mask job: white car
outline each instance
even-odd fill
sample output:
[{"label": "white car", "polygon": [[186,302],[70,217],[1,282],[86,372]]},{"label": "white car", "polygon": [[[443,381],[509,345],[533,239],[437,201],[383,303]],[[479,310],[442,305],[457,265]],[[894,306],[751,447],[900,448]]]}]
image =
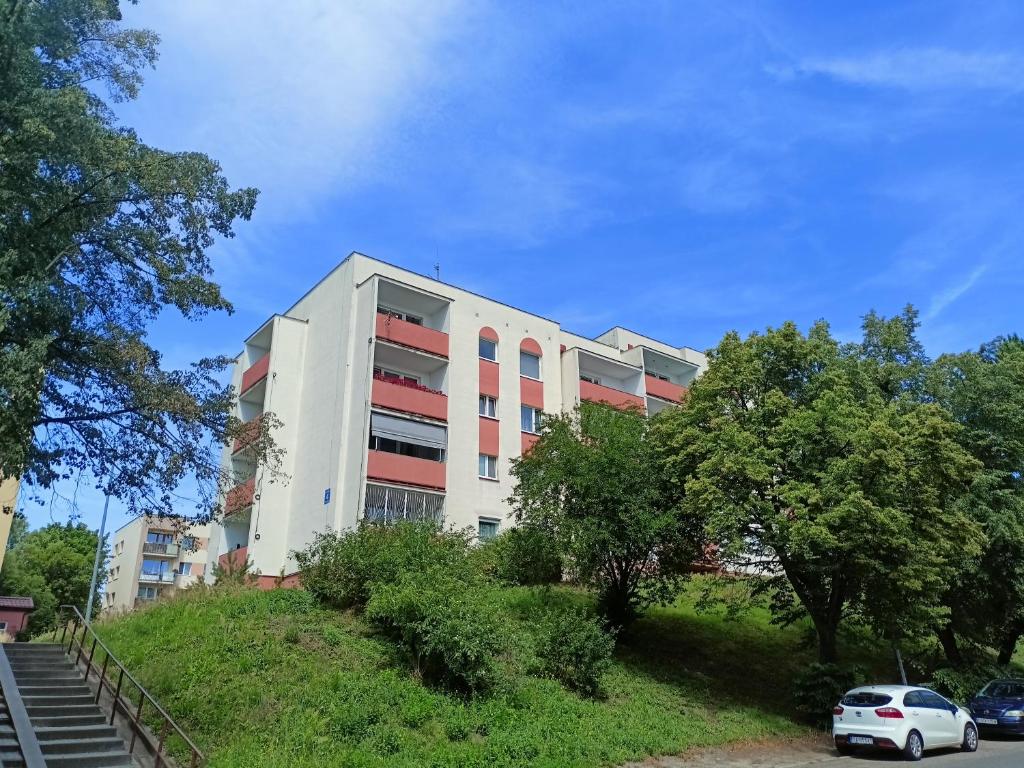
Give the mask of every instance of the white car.
[{"label": "white car", "polygon": [[959,747],[972,753],[978,749],[978,729],[969,712],[930,690],[914,686],[886,685],[856,687],[847,693],[833,710],[833,736],[837,750],[842,754],[848,754],[859,748],[876,748],[900,750],[908,760],[920,760],[925,750],[947,747]]}]

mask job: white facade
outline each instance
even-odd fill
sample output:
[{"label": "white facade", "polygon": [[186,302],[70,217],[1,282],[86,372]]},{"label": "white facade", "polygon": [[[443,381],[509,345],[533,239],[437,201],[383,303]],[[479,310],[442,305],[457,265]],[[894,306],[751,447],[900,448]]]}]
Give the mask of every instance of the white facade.
[{"label": "white facade", "polygon": [[103,610],[115,612],[130,610],[139,605],[170,595],[174,590],[184,588],[204,578],[209,556],[209,525],[191,525],[182,519],[141,516],[117,529],[112,538],[112,547],[103,598]]},{"label": "white facade", "polygon": [[523,430],[523,405],[552,413],[571,408],[582,399],[603,400],[619,406],[632,405],[652,413],[670,405],[705,367],[704,355],[689,348],[676,348],[618,327],[592,340],[562,330],[558,323],[359,254],[352,254],[284,314],[273,316],[247,340],[236,364],[232,385],[240,392],[240,417],[246,422],[272,411],[283,424],[273,437],[284,452],[285,483],[273,483],[247,459],[244,445],[230,446],[223,458],[239,484],[228,493],[224,520],[211,526],[210,558],[250,558],[264,585],[296,572],[290,553],[307,545],[317,531],[351,529],[363,518],[436,517],[440,513],[446,526],[472,528],[487,536],[511,524],[507,500],[512,490],[508,464],[536,439]]}]

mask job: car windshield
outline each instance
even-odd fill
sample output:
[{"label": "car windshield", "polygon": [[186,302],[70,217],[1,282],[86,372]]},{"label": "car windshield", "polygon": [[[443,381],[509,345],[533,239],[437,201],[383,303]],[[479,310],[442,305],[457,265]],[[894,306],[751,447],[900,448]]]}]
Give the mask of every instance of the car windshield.
[{"label": "car windshield", "polygon": [[1024,698],[1024,681],[992,681],[982,689],[979,695],[994,698]]},{"label": "car windshield", "polygon": [[888,704],[892,701],[892,697],[887,695],[871,692],[856,692],[849,693],[841,699],[840,704],[845,706],[858,707],[880,707]]}]

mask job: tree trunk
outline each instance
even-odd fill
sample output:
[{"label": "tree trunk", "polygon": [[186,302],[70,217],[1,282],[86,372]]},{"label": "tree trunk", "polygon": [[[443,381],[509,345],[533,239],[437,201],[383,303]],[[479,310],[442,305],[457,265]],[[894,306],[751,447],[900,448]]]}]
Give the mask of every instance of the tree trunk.
[{"label": "tree trunk", "polygon": [[834,664],[838,662],[837,638],[838,630],[838,626],[824,619],[814,619],[814,623],[818,641],[818,659],[821,664]]},{"label": "tree trunk", "polygon": [[1008,665],[1011,661],[1017,646],[1021,633],[1016,627],[1007,631],[1003,636],[998,651],[997,663],[1002,666]]},{"label": "tree trunk", "polygon": [[947,660],[954,667],[960,667],[963,663],[963,658],[958,645],[956,637],[951,624],[946,624],[936,632]]}]

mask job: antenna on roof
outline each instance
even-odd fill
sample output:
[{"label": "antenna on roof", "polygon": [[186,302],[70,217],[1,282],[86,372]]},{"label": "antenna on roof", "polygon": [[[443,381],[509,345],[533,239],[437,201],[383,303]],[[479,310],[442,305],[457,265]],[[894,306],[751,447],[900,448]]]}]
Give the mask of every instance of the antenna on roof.
[{"label": "antenna on roof", "polygon": [[439,281],[440,279],[440,266],[439,262],[434,262],[435,279]]}]

